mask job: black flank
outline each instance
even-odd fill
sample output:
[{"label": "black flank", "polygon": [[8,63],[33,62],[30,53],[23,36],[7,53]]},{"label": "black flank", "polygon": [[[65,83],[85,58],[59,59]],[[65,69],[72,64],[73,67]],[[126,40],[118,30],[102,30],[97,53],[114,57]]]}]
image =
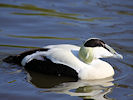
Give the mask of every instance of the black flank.
[{"label": "black flank", "polygon": [[26,64],[25,68],[28,70],[32,70],[37,72],[41,72],[47,74],[59,76],[68,76],[73,77],[77,79],[78,79],[78,73],[73,69],[65,65],[61,64],[56,64],[54,63],[50,60],[45,57],[44,58],[45,61],[36,60],[36,59],[33,60]]}]

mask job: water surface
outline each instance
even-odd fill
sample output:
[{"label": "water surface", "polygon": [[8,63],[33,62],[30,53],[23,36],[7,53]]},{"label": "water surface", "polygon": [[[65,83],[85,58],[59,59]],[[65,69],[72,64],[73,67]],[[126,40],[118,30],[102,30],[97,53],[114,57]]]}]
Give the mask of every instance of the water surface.
[{"label": "water surface", "polygon": [[[133,98],[133,39],[133,0],[115,0],[110,1],[104,0],[4,0],[0,2],[0,61],[0,98],[3,100],[8,100],[9,98],[15,100],[30,100],[28,99],[37,100],[80,100],[85,99],[108,100],[132,100]],[[112,78],[96,81],[87,81],[75,80],[71,78],[65,77],[59,77],[51,76],[29,71],[25,71],[22,67],[14,65],[7,64],[1,61],[2,59],[10,55],[18,54],[23,51],[29,49],[36,48],[51,44],[59,44],[66,43],[78,45],[80,46],[84,40],[91,37],[95,37],[100,38],[124,56],[124,60],[114,59],[105,59],[114,67],[115,71],[115,76]]]}]

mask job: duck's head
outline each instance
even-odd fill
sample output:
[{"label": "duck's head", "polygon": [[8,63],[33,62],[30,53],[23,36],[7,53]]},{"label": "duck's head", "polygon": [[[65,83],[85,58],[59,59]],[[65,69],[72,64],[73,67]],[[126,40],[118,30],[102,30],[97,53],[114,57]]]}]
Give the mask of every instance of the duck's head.
[{"label": "duck's head", "polygon": [[81,47],[79,51],[79,57],[83,62],[87,63],[91,63],[93,59],[104,58],[112,57],[117,58],[121,58],[122,60],[123,56],[119,54],[112,48],[101,40],[97,38],[91,38],[86,41],[85,42]]}]

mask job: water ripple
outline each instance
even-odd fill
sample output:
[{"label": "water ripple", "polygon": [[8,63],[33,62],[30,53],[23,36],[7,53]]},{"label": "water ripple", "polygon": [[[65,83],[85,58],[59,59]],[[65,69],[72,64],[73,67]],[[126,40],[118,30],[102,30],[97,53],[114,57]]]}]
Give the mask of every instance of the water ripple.
[{"label": "water ripple", "polygon": [[18,35],[20,36],[16,35],[7,35],[10,37],[19,38],[23,38],[36,39],[53,39],[66,40],[80,40],[77,38],[69,38],[57,37],[43,36],[22,36]]}]

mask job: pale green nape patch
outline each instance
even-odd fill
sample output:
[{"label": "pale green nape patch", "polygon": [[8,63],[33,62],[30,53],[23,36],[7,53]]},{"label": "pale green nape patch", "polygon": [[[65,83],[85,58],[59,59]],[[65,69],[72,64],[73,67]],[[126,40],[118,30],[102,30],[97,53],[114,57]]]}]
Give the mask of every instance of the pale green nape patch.
[{"label": "pale green nape patch", "polygon": [[80,50],[79,51],[79,56],[80,60],[81,60],[86,63],[88,64],[92,62],[94,58],[93,52],[93,48],[89,47],[87,47],[81,46]]}]

